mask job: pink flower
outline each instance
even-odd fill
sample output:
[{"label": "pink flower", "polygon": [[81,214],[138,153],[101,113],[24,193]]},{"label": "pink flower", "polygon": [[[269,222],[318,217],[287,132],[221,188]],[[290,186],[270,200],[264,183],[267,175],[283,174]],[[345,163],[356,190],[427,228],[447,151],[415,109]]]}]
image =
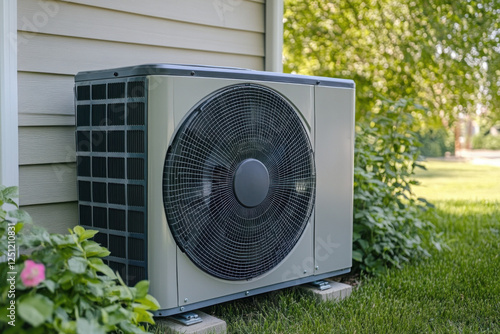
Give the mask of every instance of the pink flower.
[{"label": "pink flower", "polygon": [[28,287],[34,287],[38,285],[42,281],[45,279],[45,266],[42,264],[38,264],[31,260],[25,260],[25,268],[21,271],[20,277],[24,285]]}]

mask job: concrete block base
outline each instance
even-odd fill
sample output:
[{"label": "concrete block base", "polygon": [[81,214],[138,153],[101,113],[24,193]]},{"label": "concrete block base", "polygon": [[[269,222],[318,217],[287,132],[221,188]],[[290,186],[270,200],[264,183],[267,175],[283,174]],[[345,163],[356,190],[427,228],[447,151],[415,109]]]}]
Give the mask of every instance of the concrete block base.
[{"label": "concrete block base", "polygon": [[175,321],[168,317],[165,318],[155,319],[157,326],[165,330],[164,333],[167,334],[173,333],[186,334],[225,334],[227,331],[227,327],[226,322],[218,318],[212,316],[200,311],[194,311],[203,321],[199,323],[188,326],[186,326]]},{"label": "concrete block base", "polygon": [[315,287],[312,287],[308,285],[303,285],[299,287],[309,293],[313,295],[319,302],[331,301],[339,301],[348,297],[349,297],[352,291],[352,286],[346,284],[333,281],[327,279],[326,281],[331,285],[331,288],[322,291]]}]

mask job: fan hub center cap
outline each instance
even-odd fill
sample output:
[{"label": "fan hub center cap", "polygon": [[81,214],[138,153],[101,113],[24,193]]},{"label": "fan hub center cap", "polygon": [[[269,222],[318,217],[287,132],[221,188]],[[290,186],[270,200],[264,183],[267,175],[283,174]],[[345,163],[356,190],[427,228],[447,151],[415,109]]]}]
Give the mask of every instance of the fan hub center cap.
[{"label": "fan hub center cap", "polygon": [[258,160],[250,158],[243,161],[238,167],[234,176],[233,185],[234,192],[238,201],[244,206],[249,207],[254,207],[260,204],[266,197],[268,193],[270,183],[268,170],[264,164]]}]

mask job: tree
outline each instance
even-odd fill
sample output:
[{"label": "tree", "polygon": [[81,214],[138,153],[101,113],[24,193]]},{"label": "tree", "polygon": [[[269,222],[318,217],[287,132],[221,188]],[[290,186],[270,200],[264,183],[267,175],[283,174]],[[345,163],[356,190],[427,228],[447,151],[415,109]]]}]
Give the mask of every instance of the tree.
[{"label": "tree", "polygon": [[[428,109],[416,114],[422,126],[434,126],[451,125],[460,113],[474,113],[480,105],[489,110],[496,110],[500,104],[500,12],[497,0],[482,1],[426,0],[286,0],[284,19],[284,70],[288,72],[353,79],[357,86],[357,119],[363,118],[368,111],[377,111],[381,95],[396,100],[403,97],[412,97]],[[493,113],[496,117],[500,118],[500,113]]]}]

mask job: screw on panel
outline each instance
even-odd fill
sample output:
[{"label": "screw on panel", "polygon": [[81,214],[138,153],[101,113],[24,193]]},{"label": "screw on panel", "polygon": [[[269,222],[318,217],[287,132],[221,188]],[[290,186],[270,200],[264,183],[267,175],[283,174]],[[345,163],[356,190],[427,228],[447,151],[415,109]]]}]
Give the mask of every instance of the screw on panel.
[{"label": "screw on panel", "polygon": [[246,295],[248,296],[250,293],[249,291],[246,291],[245,294]]},{"label": "screw on panel", "polygon": [[183,311],[185,308],[184,307],[180,307],[180,311]]},{"label": "screw on panel", "polygon": [[315,266],[315,270],[319,270],[319,266]]},{"label": "screw on panel", "polygon": [[185,297],[184,302],[188,302],[188,298],[186,298]]},{"label": "screw on panel", "polygon": [[304,270],[303,273],[306,274],[307,272],[307,270]]}]

